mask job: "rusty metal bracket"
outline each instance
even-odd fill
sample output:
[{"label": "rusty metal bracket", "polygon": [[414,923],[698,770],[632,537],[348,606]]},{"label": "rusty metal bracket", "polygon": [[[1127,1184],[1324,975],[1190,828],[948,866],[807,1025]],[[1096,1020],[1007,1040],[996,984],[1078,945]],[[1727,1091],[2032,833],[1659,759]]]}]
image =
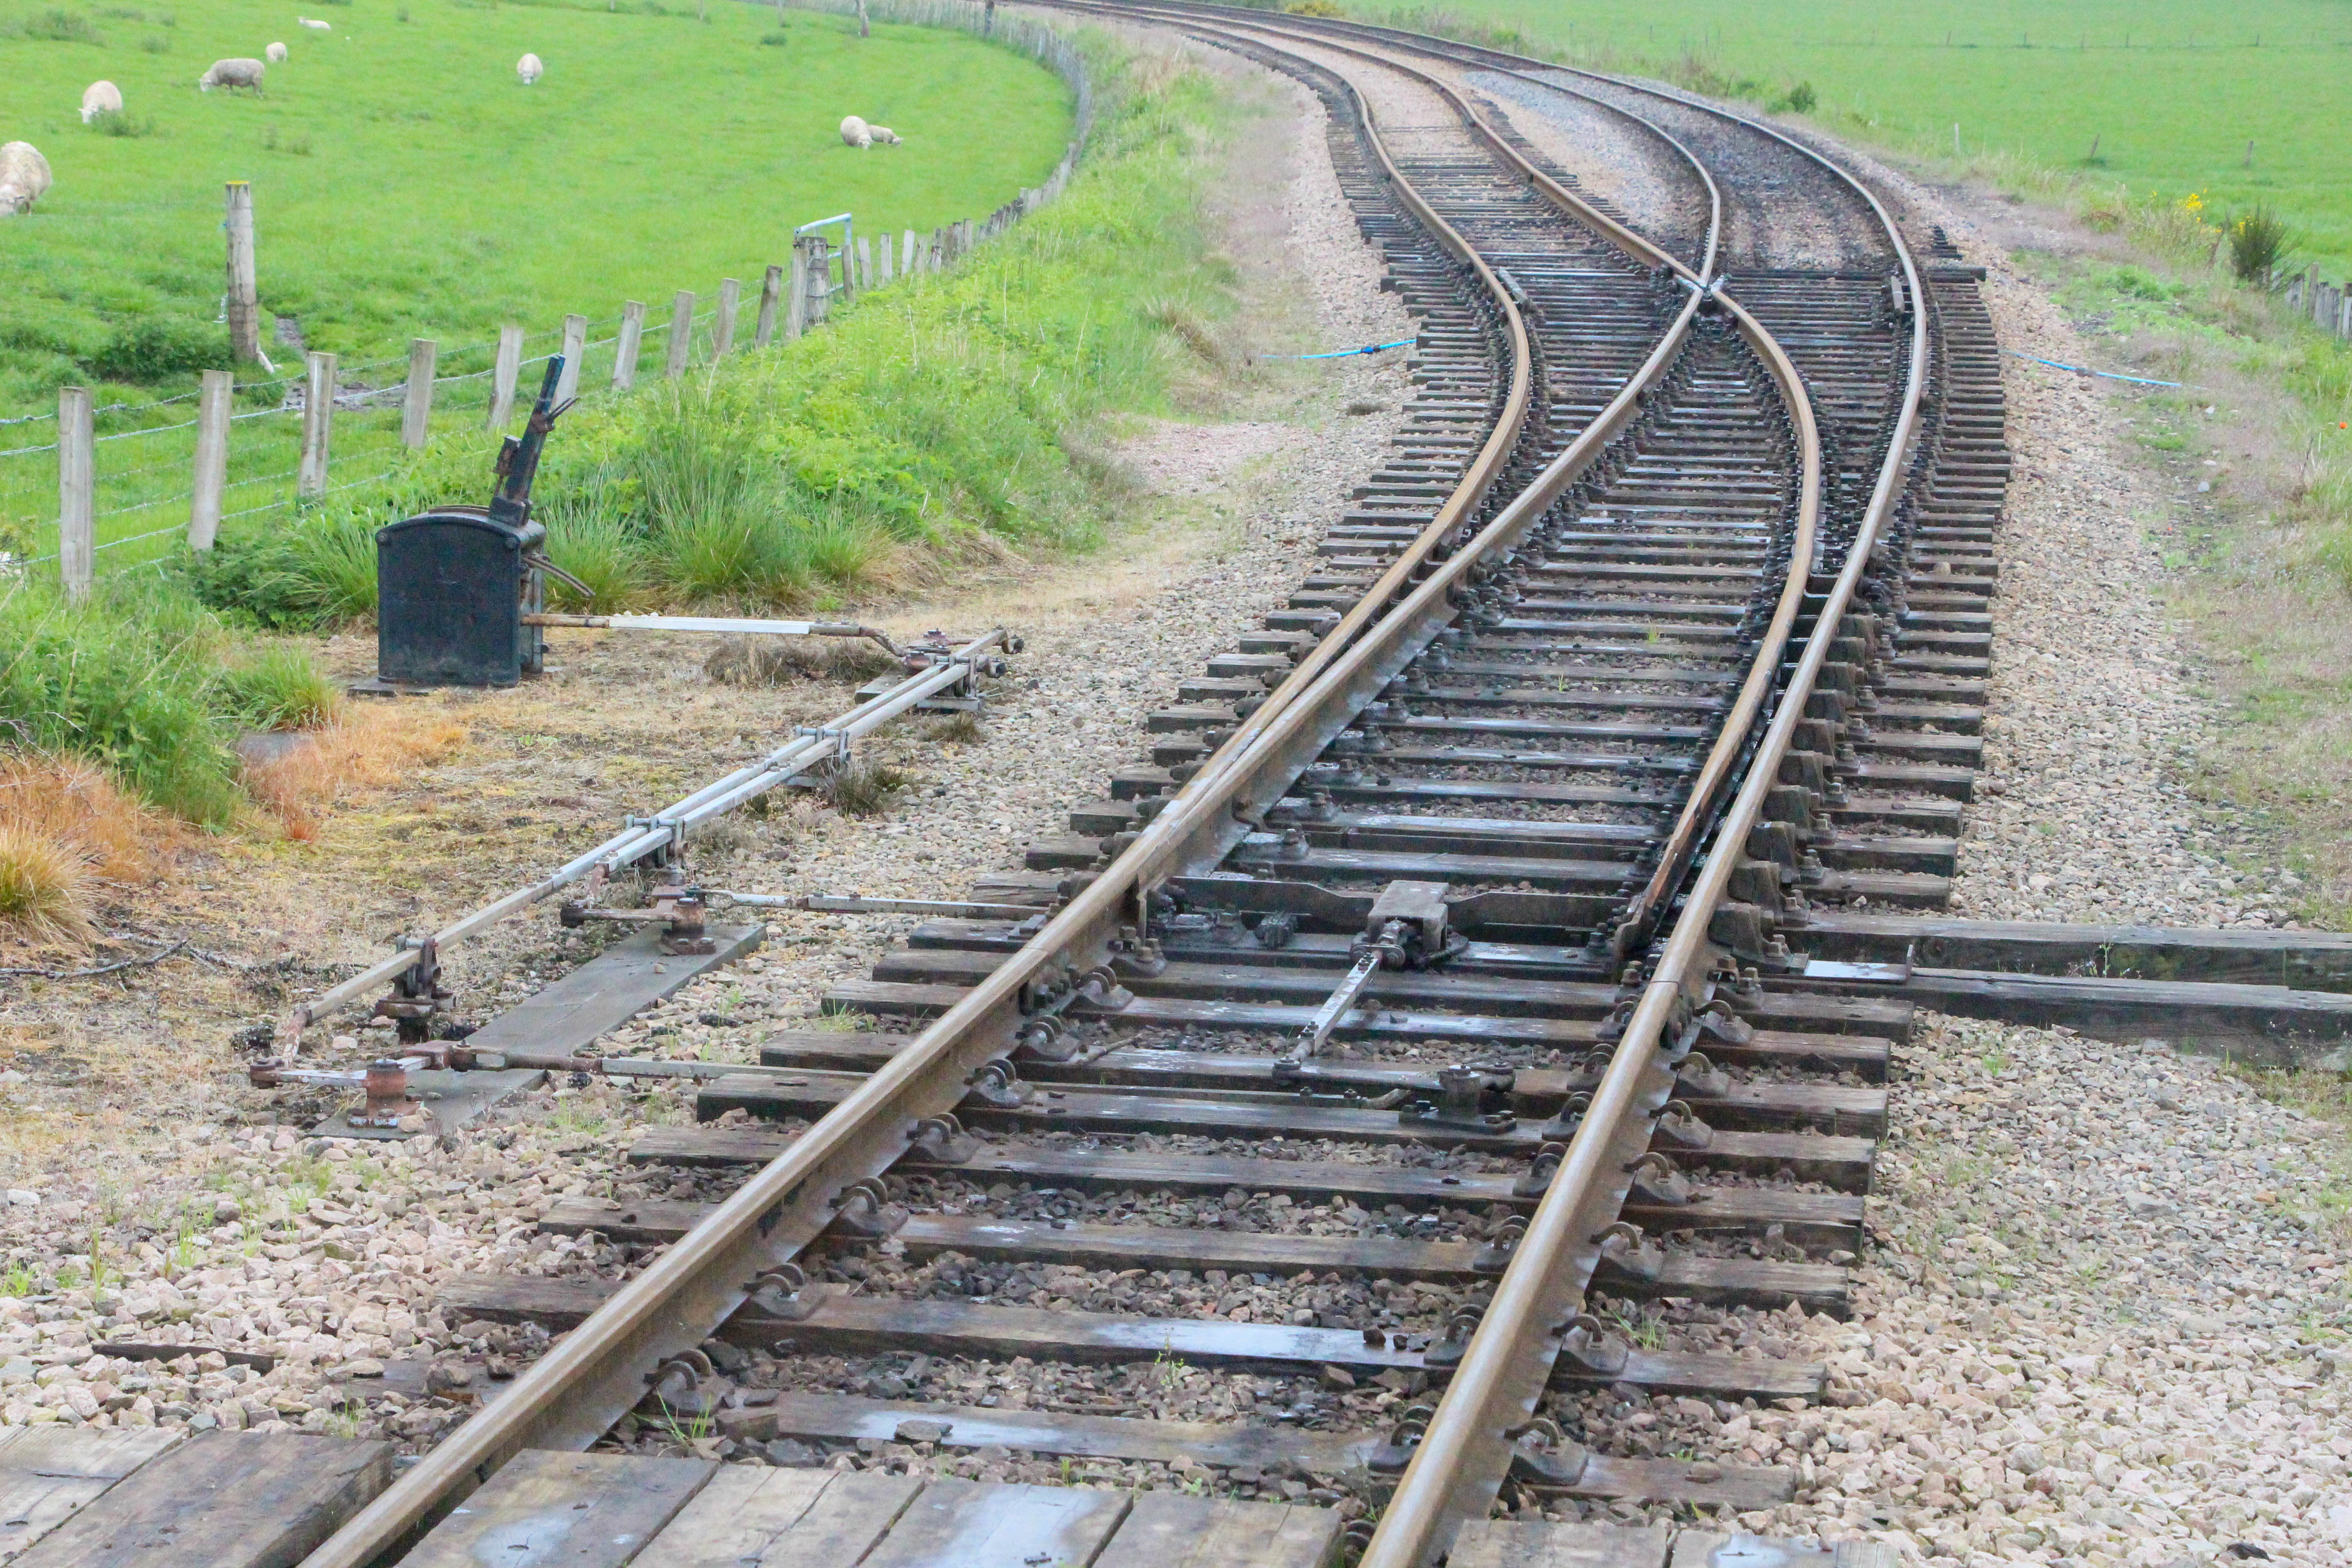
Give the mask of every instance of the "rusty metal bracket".
[{"label": "rusty metal bracket", "polygon": [[1630,1195],[1638,1201],[1665,1206],[1681,1206],[1700,1201],[1704,1197],[1675,1163],[1663,1152],[1650,1152],[1633,1162],[1625,1168],[1633,1178]]},{"label": "rusty metal bracket", "polygon": [[1015,1109],[1029,1102],[1034,1093],[1030,1086],[1020,1080],[1009,1065],[1000,1060],[992,1060],[982,1065],[968,1080],[967,1096],[988,1107],[1002,1110]]},{"label": "rusty metal bracket", "polygon": [[908,1135],[911,1154],[925,1162],[940,1164],[959,1164],[971,1158],[979,1145],[952,1113],[943,1113],[938,1116],[921,1119],[909,1129]]},{"label": "rusty metal bracket", "polygon": [[1436,1098],[1411,1100],[1397,1110],[1401,1123],[1484,1132],[1502,1132],[1515,1129],[1517,1121],[1510,1107],[1516,1075],[1508,1068],[1454,1066],[1439,1069]]},{"label": "rusty metal bracket", "polygon": [[836,1211],[827,1230],[846,1237],[872,1240],[888,1237],[905,1224],[907,1212],[889,1205],[887,1193],[877,1179],[866,1178],[848,1184],[838,1195]]},{"label": "rusty metal bracket", "polygon": [[1527,1485],[1564,1489],[1578,1484],[1590,1462],[1591,1453],[1582,1446],[1569,1440],[1554,1420],[1539,1416],[1523,1425],[1507,1429],[1504,1435],[1512,1444],[1508,1472],[1510,1479]]},{"label": "rusty metal bracket", "polygon": [[1663,1273],[1664,1251],[1656,1243],[1646,1240],[1640,1227],[1621,1219],[1591,1238],[1599,1247],[1601,1264],[1633,1278],[1653,1282]]}]

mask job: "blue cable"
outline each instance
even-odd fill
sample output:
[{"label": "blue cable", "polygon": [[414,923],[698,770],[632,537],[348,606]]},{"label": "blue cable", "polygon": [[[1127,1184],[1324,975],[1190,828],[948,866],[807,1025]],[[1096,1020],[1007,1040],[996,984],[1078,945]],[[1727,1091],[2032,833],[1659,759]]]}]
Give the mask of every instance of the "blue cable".
[{"label": "blue cable", "polygon": [[2029,355],[2014,351],[2008,351],[2012,356],[2032,363],[2076,373],[2128,383],[2174,388],[2187,388],[2193,384],[2189,384],[2133,376],[2077,366]]},{"label": "blue cable", "polygon": [[1417,340],[1402,340],[1398,342],[1366,346],[1349,350],[1298,355],[1262,353],[1253,356],[1259,359],[1309,360],[1320,360],[1367,355],[1391,349],[1412,346]]}]

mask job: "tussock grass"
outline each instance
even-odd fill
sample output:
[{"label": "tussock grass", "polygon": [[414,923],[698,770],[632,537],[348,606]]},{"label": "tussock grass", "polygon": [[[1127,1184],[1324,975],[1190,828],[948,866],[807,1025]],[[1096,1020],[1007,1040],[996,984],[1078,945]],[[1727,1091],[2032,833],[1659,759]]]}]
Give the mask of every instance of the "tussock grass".
[{"label": "tussock grass", "polygon": [[289,645],[263,647],[221,668],[217,687],[227,710],[245,722],[267,731],[313,730],[331,722],[341,706],[341,697],[334,683],[317,670],[304,649]]},{"label": "tussock grass", "polygon": [[705,659],[704,669],[712,679],[741,686],[775,686],[803,679],[856,683],[898,672],[898,666],[880,647],[863,639],[825,637],[742,637],[723,638]]},{"label": "tussock grass", "polygon": [[935,719],[924,728],[925,739],[937,743],[971,743],[982,739],[984,732],[982,724],[976,715],[969,711],[958,711]]},{"label": "tussock grass", "polygon": [[862,817],[876,815],[886,808],[893,797],[911,782],[904,773],[886,764],[855,762],[830,773],[820,789],[826,801],[844,816]]},{"label": "tussock grass", "polygon": [[86,867],[68,845],[37,833],[0,823],[0,927],[37,942],[84,942],[95,933],[83,898]]}]

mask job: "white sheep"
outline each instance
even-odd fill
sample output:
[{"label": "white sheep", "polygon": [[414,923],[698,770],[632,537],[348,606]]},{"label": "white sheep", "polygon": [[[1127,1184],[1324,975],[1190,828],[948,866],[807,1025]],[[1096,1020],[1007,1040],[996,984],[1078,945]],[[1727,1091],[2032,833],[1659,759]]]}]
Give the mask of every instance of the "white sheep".
[{"label": "white sheep", "polygon": [[866,129],[872,142],[877,143],[894,145],[900,144],[903,139],[893,130],[886,126],[869,124]]},{"label": "white sheep", "polygon": [[527,52],[519,60],[516,68],[521,83],[526,86],[533,85],[543,73],[544,66],[536,53]]},{"label": "white sheep", "polygon": [[862,149],[870,147],[872,141],[870,131],[861,117],[853,114],[845,118],[840,124],[840,134],[845,144]]},{"label": "white sheep", "polygon": [[201,90],[208,91],[216,86],[231,90],[243,88],[258,92],[267,68],[262,61],[247,58],[235,58],[216,60],[200,79],[198,85]]},{"label": "white sheep", "polygon": [[289,51],[286,43],[274,41],[268,45],[265,50],[266,60],[269,63],[282,63],[288,58]]},{"label": "white sheep", "polygon": [[0,216],[16,216],[28,211],[37,198],[51,186],[51,171],[44,156],[28,142],[12,142],[0,146]]},{"label": "white sheep", "polygon": [[321,31],[332,31],[331,24],[325,20],[297,16],[298,24],[303,27]]},{"label": "white sheep", "polygon": [[89,124],[100,112],[121,113],[123,107],[122,96],[116,85],[107,80],[99,80],[87,87],[81,98],[80,116],[83,123]]}]

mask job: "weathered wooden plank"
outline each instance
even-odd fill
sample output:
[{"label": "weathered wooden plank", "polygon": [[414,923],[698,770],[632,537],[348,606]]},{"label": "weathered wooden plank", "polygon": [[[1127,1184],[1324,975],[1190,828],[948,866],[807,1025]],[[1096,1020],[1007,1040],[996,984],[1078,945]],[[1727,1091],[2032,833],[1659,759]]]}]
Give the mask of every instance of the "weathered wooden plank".
[{"label": "weathered wooden plank", "polygon": [[[1406,1142],[1507,1152],[1541,1143],[1542,1119],[1525,1116],[1511,1129],[1475,1129],[1401,1117],[1397,1112],[1302,1101],[1273,1088],[1265,1092],[1129,1093],[1112,1089],[1045,1089],[1020,1107],[1003,1107],[974,1100],[957,1108],[966,1125],[1016,1133],[1079,1129],[1117,1133],[1162,1133],[1224,1137],[1320,1137],[1386,1143]],[[1704,1121],[1729,1131],[1790,1126],[1855,1136],[1884,1129],[1884,1090],[1828,1085],[1759,1083],[1735,1086],[1725,1094],[1696,1102]],[[860,1076],[814,1072],[740,1073],[709,1080],[696,1096],[698,1117],[708,1121],[738,1109],[763,1118],[822,1115],[856,1090]]]},{"label": "weathered wooden plank", "polygon": [[[971,1257],[1031,1259],[1110,1268],[1173,1267],[1252,1272],[1337,1271],[1412,1280],[1447,1281],[1501,1269],[1484,1246],[1467,1242],[1423,1242],[1377,1237],[1328,1237],[1181,1229],[1171,1226],[1058,1225],[935,1215],[912,1216],[895,1235],[909,1258],[951,1250]],[[1595,1283],[1614,1295],[1644,1299],[1671,1296],[1781,1305],[1801,1300],[1809,1310],[1844,1314],[1848,1292],[1848,1271],[1835,1266],[1700,1257],[1668,1251],[1659,1276],[1649,1280],[1606,1269]]]},{"label": "weathered wooden plank", "polygon": [[[512,1050],[568,1055],[583,1052],[601,1036],[709,973],[755,949],[767,934],[765,925],[708,927],[715,950],[710,954],[668,955],[659,952],[660,932],[644,930],[622,941],[493,1019],[467,1037],[467,1046],[477,1053]],[[411,1075],[412,1091],[432,1116],[434,1132],[468,1126],[503,1100],[543,1082],[545,1073],[527,1068],[460,1072],[425,1071]],[[413,1134],[352,1124],[345,1111],[337,1111],[313,1130],[320,1136],[395,1142]]]},{"label": "weathered wooden plank", "polygon": [[1758,1568],[1768,1563],[1778,1568],[1895,1568],[1903,1560],[1899,1549],[1883,1542],[1857,1540],[1838,1542],[1826,1549],[1740,1534],[1725,1534],[1685,1529],[1675,1538],[1670,1568]]},{"label": "weathered wooden plank", "polygon": [[[1598,1045],[1598,1016],[1522,1016],[1427,1011],[1377,1005],[1353,1008],[1335,1029],[1333,1038],[1456,1042],[1473,1047],[1517,1044],[1567,1049]],[[1265,1004],[1141,995],[1114,1014],[1074,1007],[1078,1016],[1100,1017],[1125,1027],[1295,1033],[1311,1022],[1320,1004]],[[964,986],[913,985],[863,980],[835,983],[824,994],[827,1005],[848,1010],[927,1018],[945,1012],[968,994]],[[1875,1002],[1846,1011],[1832,1011],[1790,1027],[1802,1032],[1843,1033],[1843,1024],[1853,1023],[1854,1031],[1906,1039],[1913,1011],[1906,1003],[1895,1008],[1901,1025],[1886,1022],[1888,1005]]]},{"label": "weathered wooden plank", "polygon": [[[1851,1070],[1871,1084],[1884,1081],[1891,1050],[1887,1040],[1868,1036],[1811,1034],[1759,1028],[1748,1041],[1736,1045],[1709,1041],[1706,1053],[1720,1064],[1735,1067],[1798,1068],[1822,1071]],[[791,1068],[872,1072],[908,1044],[911,1037],[880,1032],[813,1029],[779,1031],[761,1039],[762,1064]],[[1022,1072],[1038,1081],[1096,1083],[1109,1081],[1142,1047],[1116,1049],[1087,1061],[1058,1064],[1024,1062]],[[1202,1054],[1206,1060],[1256,1059],[1217,1057]]]},{"label": "weathered wooden plank", "polygon": [[[1654,1145],[1687,1166],[1769,1173],[1785,1171],[1799,1180],[1819,1182],[1843,1192],[1861,1193],[1868,1191],[1874,1148],[1869,1140],[1804,1133],[1718,1132],[1705,1150],[1686,1151],[1662,1141]],[[759,1128],[730,1129],[675,1127],[646,1129],[632,1146],[628,1157],[634,1162],[709,1165],[765,1163],[790,1143],[791,1136]],[[1531,1131],[1526,1134],[1476,1145],[1532,1155],[1538,1143]],[[1098,1131],[1150,1131],[1150,1125],[1126,1128],[1108,1119],[1092,1123]],[[1073,1119],[1056,1119],[1055,1130],[1080,1124]],[[1360,1139],[1367,1135],[1351,1130],[1332,1136]],[[1295,1126],[1285,1135],[1297,1135]]]},{"label": "weathered wooden plank", "polygon": [[2332,1045],[2352,1038],[2352,994],[2295,990],[2278,986],[2079,976],[2020,975],[1916,967],[1899,987],[1899,994],[1927,1007],[1956,1016],[2031,1024],[2059,1024],[2098,1037],[2129,1040],[2150,1036],[2188,1040],[2222,1038],[2246,1041],[2256,1049],[2255,1060],[2300,1067]]},{"label": "weathered wooden plank", "polygon": [[[992,1483],[948,1479],[929,1483],[863,1563],[863,1568],[1038,1568],[1093,1563],[1128,1511],[1129,1497],[1126,1493],[1088,1489]],[[826,1563],[794,1557],[793,1568],[837,1568],[839,1558]]]},{"label": "weathered wooden plank", "polygon": [[888,1474],[723,1465],[634,1562],[633,1568],[833,1568],[859,1562],[889,1530],[924,1486],[919,1479]]},{"label": "weathered wooden plank", "polygon": [[79,1428],[47,1426],[9,1429],[0,1436],[0,1562],[13,1562],[35,1543],[121,1480],[173,1445],[184,1433],[172,1428]]},{"label": "weathered wooden plank", "polygon": [[560,1054],[576,1053],[648,1006],[671,996],[695,980],[755,950],[767,934],[765,925],[711,925],[707,931],[716,951],[705,955],[668,955],[660,952],[658,931],[643,931],[617,943],[493,1019],[467,1037],[467,1044],[477,1052],[511,1049]]},{"label": "weathered wooden plank", "polygon": [[[1025,1182],[1094,1190],[1241,1190],[1318,1201],[1342,1196],[1378,1206],[1399,1201],[1481,1207],[1498,1203],[1530,1210],[1540,1199],[1516,1194],[1511,1176],[1449,1173],[1412,1167],[1166,1155],[1126,1155],[1091,1151],[1028,1150],[1003,1153],[982,1152],[959,1164],[912,1168],[957,1173],[985,1184],[1010,1174]],[[1646,1230],[1751,1231],[1778,1223],[1791,1241],[1822,1247],[1853,1247],[1865,1207],[1861,1196],[1758,1186],[1719,1185],[1702,1188],[1697,1202],[1676,1206],[1632,1200],[1622,1212]],[[709,1211],[709,1205],[680,1200],[607,1200],[578,1197],[559,1199],[541,1217],[540,1229],[559,1235],[597,1230],[617,1242],[674,1241]],[[651,1129],[631,1152],[633,1161],[656,1157],[645,1152],[652,1139],[691,1154],[696,1138],[731,1138],[727,1129]]]},{"label": "weathered wooden plank", "polygon": [[2189,928],[1962,920],[1939,916],[1906,916],[1816,910],[1799,944],[1813,956],[1843,961],[1897,962],[1907,956],[1919,964],[1960,970],[2266,985],[2329,992],[2352,991],[2352,933],[2246,928]]},{"label": "weathered wooden plank", "polygon": [[716,1461],[527,1449],[516,1455],[401,1558],[404,1568],[480,1568],[488,1563],[527,1568],[625,1568],[719,1468]]},{"label": "weathered wooden plank", "polygon": [[1446,1557],[1448,1568],[1665,1568],[1675,1529],[1666,1525],[1633,1526],[1512,1520],[1475,1520],[1462,1525]]},{"label": "weathered wooden plank", "polygon": [[16,1562],[20,1568],[291,1568],[385,1487],[390,1478],[393,1445],[292,1435],[212,1432],[178,1445],[152,1460],[62,1522]]},{"label": "weathered wooden plank", "polygon": [[1195,1497],[1167,1491],[1138,1493],[1127,1516],[1094,1568],[1330,1568],[1338,1562],[1343,1540],[1343,1522],[1328,1508]]},{"label": "weathered wooden plank", "polygon": [[[1606,1018],[1618,1003],[1615,984],[1449,971],[1381,971],[1366,989],[1367,1005],[1385,1009],[1428,1007],[1500,1017]],[[1124,981],[1139,1000],[1222,1000],[1242,996],[1261,1004],[1300,1003],[1318,1007],[1348,966],[1344,953],[1335,951],[1320,969],[1256,962],[1171,962],[1158,974]],[[1909,1009],[1898,1004],[1821,996],[1800,991],[1768,989],[1756,997],[1742,999],[1741,1011],[1760,1027],[1907,1037]],[[875,981],[958,987],[977,984],[1006,961],[1003,953],[940,949],[906,949],[889,954],[874,969]],[[1123,1007],[1108,1014],[1125,1021],[1130,1010]]]},{"label": "weathered wooden plank", "polygon": [[[1265,1466],[1278,1459],[1292,1461],[1317,1474],[1338,1474],[1361,1467],[1385,1433],[1340,1433],[873,1400],[840,1395],[787,1393],[761,1411],[751,1436],[790,1436],[846,1443],[861,1437],[896,1441],[902,1423],[924,1422],[925,1439],[955,1447],[999,1447],[1034,1453],[1170,1462],[1179,1456],[1215,1467]],[[1600,1498],[1633,1497],[1750,1509],[1774,1506],[1793,1495],[1795,1472],[1668,1460],[1631,1460],[1596,1456],[1568,1495]]]}]

